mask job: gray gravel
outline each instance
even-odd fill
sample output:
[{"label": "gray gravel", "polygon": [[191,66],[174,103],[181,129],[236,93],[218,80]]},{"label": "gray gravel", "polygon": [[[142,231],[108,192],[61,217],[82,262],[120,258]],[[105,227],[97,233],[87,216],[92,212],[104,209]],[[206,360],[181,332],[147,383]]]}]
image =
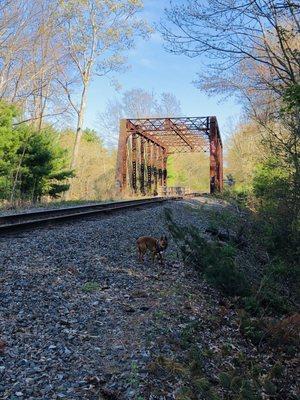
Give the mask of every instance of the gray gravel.
[{"label": "gray gravel", "polygon": [[32,212],[36,212],[48,210],[55,210],[61,208],[70,208],[78,206],[91,205],[97,204],[106,203],[106,201],[102,201],[98,200],[100,201],[86,202],[82,201],[72,203],[70,202],[56,202],[44,203],[40,204],[35,207],[31,204],[27,206],[20,207],[14,208],[0,208],[0,217],[5,216],[19,214],[27,214]]},{"label": "gray gravel", "polygon": [[[163,215],[163,207],[159,206],[120,214],[86,220],[70,224],[39,229],[0,239],[0,338],[6,346],[0,356],[0,397],[6,399],[72,399],[93,398],[91,392],[94,377],[110,389],[123,391],[126,399],[134,396],[131,374],[136,364],[145,363],[149,355],[143,335],[151,326],[149,314],[155,312],[157,300],[155,292],[152,298],[147,294],[152,284],[164,286],[164,281],[159,279],[160,267],[153,267],[149,260],[142,264],[138,263],[136,258],[135,239],[141,235],[158,236],[166,232]],[[181,202],[167,206],[175,210],[177,219],[186,220],[185,208]],[[169,248],[167,258],[176,259],[172,243]]]},{"label": "gray gravel", "polygon": [[[149,258],[143,265],[137,261],[135,242],[140,235],[158,236],[167,232],[162,211],[166,207],[171,208],[178,222],[196,224],[204,229],[208,223],[204,213],[199,214],[197,207],[201,199],[169,203],[166,205],[137,210],[19,233],[14,236],[0,237],[0,398],[13,400],[20,399],[70,399],[174,399],[182,383],[179,378],[150,375],[148,367],[152,360],[162,354],[172,358],[171,338],[174,342],[184,325],[194,320],[203,321],[203,342],[200,346],[210,346],[213,352],[230,336],[232,344],[242,352],[249,351],[249,346],[241,337],[235,322],[226,316],[226,323],[216,330],[211,317],[219,311],[219,294],[199,280],[196,275],[178,260],[176,247],[171,240],[166,256],[166,267],[153,266]],[[218,367],[207,364],[210,375],[214,376],[222,363],[229,363],[228,359],[220,358]],[[257,356],[255,348],[250,346],[252,354]]]}]

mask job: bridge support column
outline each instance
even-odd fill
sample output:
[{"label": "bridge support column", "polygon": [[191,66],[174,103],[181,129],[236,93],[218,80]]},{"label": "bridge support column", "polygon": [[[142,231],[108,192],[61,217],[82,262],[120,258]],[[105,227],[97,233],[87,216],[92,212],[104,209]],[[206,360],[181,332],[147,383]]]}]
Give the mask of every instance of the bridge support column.
[{"label": "bridge support column", "polygon": [[166,188],[167,186],[167,160],[168,156],[167,151],[165,148],[163,151],[163,163],[162,167],[163,173],[163,187]]},{"label": "bridge support column", "polygon": [[158,186],[158,182],[157,167],[157,151],[158,149],[156,145],[154,143],[153,147],[153,151],[152,156],[153,154],[152,163],[153,168],[154,184],[154,189],[153,193],[155,197],[158,193],[157,190]]},{"label": "bridge support column", "polygon": [[116,178],[116,182],[117,190],[121,192],[125,190],[126,186],[127,172],[127,142],[128,138],[130,135],[127,130],[127,120],[121,120],[120,123],[120,131],[118,145],[117,163]]},{"label": "bridge support column", "polygon": [[149,195],[151,193],[152,179],[152,173],[151,156],[151,142],[149,139],[147,142],[147,191]]},{"label": "bridge support column", "polygon": [[145,195],[145,155],[144,146],[145,142],[143,137],[141,137],[140,140],[140,154],[141,158],[140,165],[140,190],[142,195]]},{"label": "bridge support column", "polygon": [[223,178],[222,155],[222,146],[218,132],[218,128],[217,124],[216,117],[210,117],[210,130],[209,134],[210,146],[210,193],[212,194],[216,192],[220,192],[223,187]]},{"label": "bridge support column", "polygon": [[134,133],[132,135],[132,147],[131,151],[132,155],[132,178],[131,176],[132,184],[133,191],[136,195],[137,191],[137,150],[137,135],[138,134]]},{"label": "bridge support column", "polygon": [[218,165],[219,189],[221,192],[223,189],[224,184],[223,175],[223,148],[220,139],[218,141],[218,153],[217,151]]},{"label": "bridge support column", "polygon": [[159,187],[161,188],[163,185],[163,150],[160,146],[159,149],[158,164],[159,166],[158,173]]}]

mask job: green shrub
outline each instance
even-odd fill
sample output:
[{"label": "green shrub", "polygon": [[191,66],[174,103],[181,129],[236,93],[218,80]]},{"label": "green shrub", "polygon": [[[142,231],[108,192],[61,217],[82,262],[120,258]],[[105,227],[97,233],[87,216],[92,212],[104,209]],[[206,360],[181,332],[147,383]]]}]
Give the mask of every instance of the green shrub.
[{"label": "green shrub", "polygon": [[231,385],[231,377],[228,373],[224,372],[221,372],[219,376],[219,380],[222,387],[226,389],[229,389]]},{"label": "green shrub", "polygon": [[277,389],[276,385],[275,385],[270,381],[268,379],[265,383],[264,387],[267,394],[271,396],[275,396],[277,391]]},{"label": "green shrub", "polygon": [[205,271],[205,276],[209,282],[219,289],[225,294],[231,296],[239,295],[240,296],[245,295],[249,293],[249,286],[245,278],[242,273],[238,271],[235,265],[234,260],[228,259],[221,259],[223,252],[219,253],[220,258],[217,262],[213,264],[208,266]]},{"label": "green shrub", "polygon": [[239,400],[257,400],[261,398],[261,397],[257,395],[255,390],[250,380],[246,380],[246,379],[242,381],[242,385],[240,389],[239,394],[237,398]]},{"label": "green shrub", "polygon": [[237,375],[238,376],[233,376],[230,382],[230,388],[235,392],[239,390],[239,388],[241,388],[243,383],[243,379],[242,377]]},{"label": "green shrub", "polygon": [[244,276],[237,268],[235,263],[236,249],[233,245],[229,244],[221,246],[216,242],[210,242],[203,238],[201,233],[196,227],[182,227],[177,225],[173,220],[171,215],[167,210],[166,215],[169,229],[173,237],[178,244],[185,262],[192,265],[199,273],[203,274],[208,281],[219,289],[225,294],[230,296],[245,295],[249,292],[249,286]]},{"label": "green shrub", "polygon": [[269,249],[273,253],[281,256],[293,263],[297,263],[296,256],[299,263],[299,241],[300,237],[299,222],[299,212],[300,202],[299,183],[297,175],[291,166],[283,160],[278,157],[273,156],[268,158],[265,162],[259,164],[256,168],[253,181],[253,190],[257,200],[257,208],[259,215],[265,226],[265,234],[268,239]]},{"label": "green shrub", "polygon": [[251,295],[253,296],[247,296],[242,299],[242,304],[245,310],[251,314],[252,315],[256,315],[259,313],[260,309],[260,304],[258,300],[255,296]]},{"label": "green shrub", "polygon": [[194,346],[190,349],[190,370],[193,375],[197,375],[201,374],[204,368],[205,364],[205,360],[203,354],[200,349]]},{"label": "green shrub", "polygon": [[284,370],[284,366],[278,362],[272,367],[272,368],[270,372],[271,377],[274,378],[281,378],[283,374]]},{"label": "green shrub", "polygon": [[263,320],[258,318],[252,318],[246,313],[245,313],[241,316],[240,321],[240,330],[243,335],[248,339],[252,341],[254,345],[259,345],[264,338],[266,334],[266,330],[267,330]]},{"label": "green shrub", "polygon": [[99,290],[100,286],[99,283],[95,282],[86,282],[83,286],[82,290],[85,292],[90,293],[88,292],[93,292]]},{"label": "green shrub", "polygon": [[68,169],[66,165],[66,152],[59,146],[57,141],[58,137],[56,133],[52,129],[47,128],[40,132],[32,132],[30,128],[24,127],[20,134],[20,147],[17,152],[20,158],[20,165],[19,178],[17,181],[17,188],[22,199],[28,199],[34,202],[40,201],[43,195],[49,195],[56,198],[70,187],[64,181],[69,177],[73,177],[73,172]]},{"label": "green shrub", "polygon": [[194,385],[197,391],[201,393],[205,392],[204,393],[209,391],[211,387],[211,385],[209,381],[205,378],[199,378],[194,381]]},{"label": "green shrub", "polygon": [[58,133],[49,127],[43,128],[41,132],[36,132],[31,125],[23,124],[14,128],[13,122],[17,114],[15,107],[0,100],[0,199],[4,199],[13,201],[18,200],[40,201],[42,196],[58,197],[69,188],[66,179],[72,177],[73,173],[67,166],[66,152],[60,146],[58,142]]}]

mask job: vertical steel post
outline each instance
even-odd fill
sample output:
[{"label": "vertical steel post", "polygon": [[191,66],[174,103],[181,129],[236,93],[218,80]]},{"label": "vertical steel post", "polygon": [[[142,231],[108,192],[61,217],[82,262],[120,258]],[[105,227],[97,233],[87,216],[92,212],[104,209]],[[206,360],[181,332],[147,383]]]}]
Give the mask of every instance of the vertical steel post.
[{"label": "vertical steel post", "polygon": [[218,139],[218,175],[219,187],[219,191],[222,191],[223,189],[224,184],[223,177],[223,148],[222,143],[220,137]]},{"label": "vertical steel post", "polygon": [[120,121],[120,131],[118,145],[117,159],[116,182],[117,189],[121,192],[125,190],[126,188],[126,182],[127,178],[126,174],[127,160],[127,141],[129,136],[129,132],[127,130],[127,120],[123,119],[121,120]]},{"label": "vertical steel post", "polygon": [[155,197],[158,193],[157,191],[158,185],[157,167],[157,150],[158,146],[155,144],[154,143],[153,150],[153,155],[152,164],[153,168],[154,184],[154,191],[153,193]]},{"label": "vertical steel post", "polygon": [[147,189],[148,193],[151,193],[152,179],[152,174],[151,157],[151,142],[149,139],[147,142]]},{"label": "vertical steel post", "polygon": [[137,147],[137,135],[138,134],[134,133],[132,135],[132,187],[135,194],[137,193],[137,157],[136,153]]},{"label": "vertical steel post", "polygon": [[165,189],[166,191],[167,185],[167,160],[168,156],[167,151],[166,149],[163,149],[163,186]]},{"label": "vertical steel post", "polygon": [[210,147],[210,193],[212,194],[214,193],[218,190],[219,186],[218,178],[217,165],[218,138],[217,133],[216,117],[210,117],[210,131],[209,135]]},{"label": "vertical steel post", "polygon": [[140,190],[142,195],[145,195],[145,157],[144,144],[145,142],[143,137],[141,135],[140,140],[140,159],[141,157],[140,164],[140,171],[141,175],[140,180]]},{"label": "vertical steel post", "polygon": [[159,151],[158,162],[159,167],[158,171],[159,185],[161,188],[163,185],[163,148],[161,147],[159,147]]}]

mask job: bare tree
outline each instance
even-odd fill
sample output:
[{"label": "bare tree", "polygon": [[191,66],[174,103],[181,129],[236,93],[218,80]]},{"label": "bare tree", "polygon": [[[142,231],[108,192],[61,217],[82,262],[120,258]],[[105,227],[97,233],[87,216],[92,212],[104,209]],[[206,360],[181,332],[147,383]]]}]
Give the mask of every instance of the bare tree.
[{"label": "bare tree", "polygon": [[180,117],[181,115],[181,107],[180,102],[173,93],[167,92],[165,92],[160,95],[160,99],[157,104],[156,108],[156,112],[158,116],[167,117]]},{"label": "bare tree", "polygon": [[138,88],[123,92],[121,99],[108,100],[104,113],[99,113],[99,129],[106,144],[110,147],[116,147],[119,133],[119,122],[121,118],[165,117],[168,116],[173,117],[181,115],[181,109],[180,102],[173,93],[162,93],[159,97],[154,93]]},{"label": "bare tree", "polygon": [[137,34],[146,35],[147,29],[143,21],[139,20],[135,16],[142,6],[140,1],[129,0],[117,1],[89,0],[82,2],[71,0],[59,2],[64,20],[66,51],[69,56],[69,61],[75,72],[72,78],[58,79],[64,89],[70,103],[76,114],[77,121],[76,136],[72,157],[72,169],[76,165],[83,128],[89,86],[94,75],[102,76],[114,71],[118,71],[123,67],[126,60],[121,53],[134,45],[134,39]]},{"label": "bare tree", "polygon": [[221,0],[209,0],[205,1],[193,0],[187,0],[184,5],[172,5],[166,13],[169,22],[162,27],[162,32],[167,43],[168,49],[172,52],[194,57],[202,56],[202,59],[208,60],[208,66],[218,74],[228,71],[236,71],[237,66],[244,65],[246,61],[254,62],[262,68],[267,69],[272,78],[271,82],[262,80],[259,84],[268,86],[273,85],[274,89],[278,91],[290,84],[299,82],[299,47],[296,49],[300,25],[299,20],[300,6],[296,2],[272,0],[254,0],[249,2],[242,0],[234,0],[230,2],[225,2]]},{"label": "bare tree", "polygon": [[24,55],[24,51],[28,46],[28,41],[26,35],[24,34],[30,22],[31,18],[30,13],[27,8],[26,2],[21,0],[21,1],[17,3],[8,1],[0,8],[0,97],[9,99],[10,100],[15,92],[17,70],[19,70],[21,59]]},{"label": "bare tree", "polygon": [[218,93],[235,93],[242,99],[248,115],[262,125],[263,139],[268,141],[268,145],[294,169],[295,193],[299,191],[300,171],[299,159],[300,119],[299,100],[294,102],[294,106],[284,113],[285,102],[291,92],[296,99],[300,89],[300,6],[298,2],[285,0],[233,0],[229,2],[221,0],[187,0],[179,5],[172,4],[166,12],[167,20],[161,27],[169,51],[178,54],[183,54],[191,58],[200,57],[205,66],[204,72],[199,72],[196,85],[212,94]]},{"label": "bare tree", "polygon": [[10,101],[16,103],[24,110],[24,121],[17,122],[19,123],[31,121],[40,131],[45,116],[50,117],[60,115],[67,110],[66,104],[62,104],[59,89],[55,80],[60,73],[66,59],[62,51],[58,16],[56,11],[57,1],[37,0],[33,3],[23,0],[17,2],[7,2],[5,7],[0,9],[0,97]]}]

